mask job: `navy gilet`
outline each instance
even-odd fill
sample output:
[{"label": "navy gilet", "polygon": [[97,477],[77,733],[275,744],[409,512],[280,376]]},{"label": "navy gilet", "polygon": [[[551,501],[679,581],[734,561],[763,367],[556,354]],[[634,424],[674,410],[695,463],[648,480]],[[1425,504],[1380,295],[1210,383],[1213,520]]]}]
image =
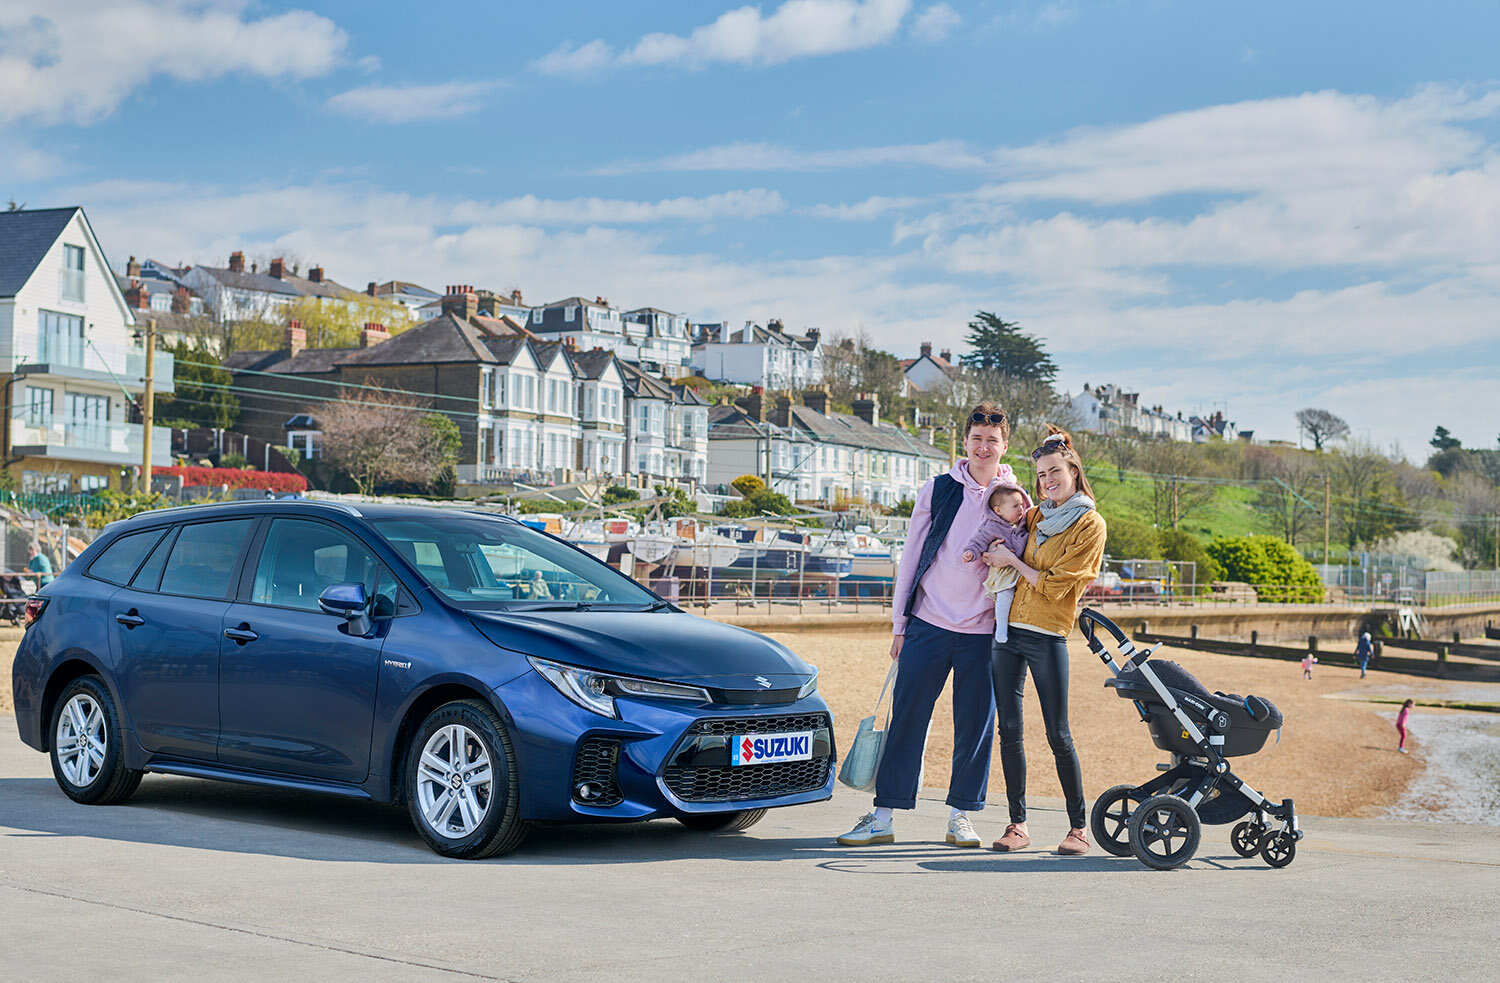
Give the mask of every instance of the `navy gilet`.
[{"label": "navy gilet", "polygon": [[950,475],[945,473],[936,477],[930,502],[931,523],[923,543],[904,612],[907,617],[911,616],[915,602],[918,584],[933,562],[962,503],[964,486]]}]

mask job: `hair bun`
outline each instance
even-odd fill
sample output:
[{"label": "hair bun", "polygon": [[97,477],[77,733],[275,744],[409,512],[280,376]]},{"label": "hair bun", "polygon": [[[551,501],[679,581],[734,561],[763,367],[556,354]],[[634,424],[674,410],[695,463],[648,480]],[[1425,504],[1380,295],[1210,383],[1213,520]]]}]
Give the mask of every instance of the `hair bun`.
[{"label": "hair bun", "polygon": [[1042,440],[1042,446],[1054,444],[1060,444],[1071,449],[1072,446],[1070,437],[1066,432],[1059,429],[1055,429]]}]

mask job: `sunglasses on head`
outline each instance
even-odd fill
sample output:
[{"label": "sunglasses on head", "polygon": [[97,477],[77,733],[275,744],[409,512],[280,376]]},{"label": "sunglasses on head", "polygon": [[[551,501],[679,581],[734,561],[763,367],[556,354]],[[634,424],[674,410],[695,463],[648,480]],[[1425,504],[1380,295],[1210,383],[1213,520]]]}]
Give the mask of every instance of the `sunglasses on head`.
[{"label": "sunglasses on head", "polygon": [[1045,455],[1054,453],[1066,448],[1067,444],[1061,436],[1047,439],[1031,453],[1031,459],[1036,460]]},{"label": "sunglasses on head", "polygon": [[971,414],[970,421],[977,424],[997,425],[1003,425],[1006,421],[1005,413],[988,413],[977,411]]}]

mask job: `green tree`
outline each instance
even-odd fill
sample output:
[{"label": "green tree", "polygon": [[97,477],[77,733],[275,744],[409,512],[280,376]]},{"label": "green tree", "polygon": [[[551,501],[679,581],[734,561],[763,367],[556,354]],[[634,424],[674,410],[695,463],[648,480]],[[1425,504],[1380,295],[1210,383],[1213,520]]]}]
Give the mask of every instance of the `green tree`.
[{"label": "green tree", "polygon": [[156,396],[154,413],[157,425],[180,428],[212,428],[233,429],[239,417],[239,399],[227,389],[233,383],[231,374],[207,347],[190,346],[185,340],[169,348],[175,360],[173,376],[174,394]]},{"label": "green tree", "polygon": [[424,444],[434,452],[433,473],[426,486],[432,493],[443,496],[451,496],[457,483],[456,468],[462,438],[460,429],[452,419],[440,413],[430,413],[422,417],[418,425],[424,436]]},{"label": "green tree", "polygon": [[786,495],[762,488],[750,493],[745,499],[728,501],[724,506],[722,514],[729,517],[744,518],[758,517],[766,513],[781,515],[793,515],[799,512]]},{"label": "green tree", "polygon": [[731,486],[747,498],[754,493],[766,489],[765,482],[758,475],[746,474],[738,477],[730,482]]},{"label": "green tree", "polygon": [[1313,441],[1315,450],[1321,452],[1326,444],[1347,436],[1350,431],[1349,425],[1340,417],[1328,410],[1308,407],[1298,411],[1296,415],[1300,431]]},{"label": "green tree", "polygon": [[627,502],[639,500],[639,492],[622,485],[611,485],[605,488],[601,503],[606,507],[612,506]]},{"label": "green tree", "polygon": [[1195,564],[1192,577],[1200,592],[1205,592],[1214,581],[1225,580],[1225,571],[1218,561],[1211,556],[1203,543],[1196,537],[1181,530],[1163,530],[1159,535],[1163,560]]},{"label": "green tree", "polygon": [[1322,597],[1321,581],[1313,567],[1291,546],[1275,536],[1258,535],[1246,537],[1224,537],[1215,540],[1205,548],[1209,556],[1221,564],[1229,580],[1247,583],[1254,587],[1260,600],[1266,602],[1314,603]]},{"label": "green tree", "polygon": [[969,332],[965,340],[974,350],[961,356],[960,362],[967,367],[998,372],[1015,378],[1052,384],[1058,369],[1038,337],[1022,332],[1018,323],[1005,321],[994,313],[979,311],[968,325]]},{"label": "green tree", "polygon": [[1459,439],[1452,437],[1449,430],[1442,426],[1437,426],[1433,437],[1428,443],[1439,452],[1462,447],[1462,443]]},{"label": "green tree", "polygon": [[1162,559],[1161,538],[1157,530],[1146,523],[1122,517],[1111,517],[1107,523],[1107,537],[1105,551],[1111,559]]}]

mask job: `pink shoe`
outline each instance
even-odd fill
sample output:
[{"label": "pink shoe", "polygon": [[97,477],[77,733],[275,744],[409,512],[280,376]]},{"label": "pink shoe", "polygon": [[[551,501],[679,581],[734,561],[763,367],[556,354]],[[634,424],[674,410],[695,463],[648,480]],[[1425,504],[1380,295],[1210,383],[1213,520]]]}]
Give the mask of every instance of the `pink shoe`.
[{"label": "pink shoe", "polygon": [[1023,849],[1030,845],[1031,840],[1025,829],[1023,824],[1012,823],[1008,825],[1002,837],[992,843],[992,847],[995,851],[1004,852],[1012,852]]},{"label": "pink shoe", "polygon": [[1078,856],[1087,853],[1089,845],[1084,829],[1075,828],[1070,830],[1056,851],[1061,855]]}]

